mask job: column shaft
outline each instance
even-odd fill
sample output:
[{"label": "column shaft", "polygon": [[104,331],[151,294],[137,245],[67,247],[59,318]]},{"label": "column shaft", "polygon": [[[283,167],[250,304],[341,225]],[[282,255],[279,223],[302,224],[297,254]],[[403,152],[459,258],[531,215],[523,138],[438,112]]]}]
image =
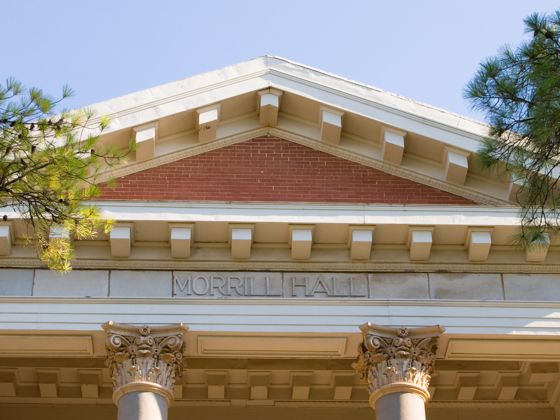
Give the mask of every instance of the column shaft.
[{"label": "column shaft", "polygon": [[400,392],[385,395],[381,397],[376,401],[375,406],[376,420],[425,420],[425,410],[423,398],[417,394]]},{"label": "column shaft", "polygon": [[118,420],[167,420],[168,405],[167,401],[163,396],[150,392],[131,392],[122,396],[118,402]]}]

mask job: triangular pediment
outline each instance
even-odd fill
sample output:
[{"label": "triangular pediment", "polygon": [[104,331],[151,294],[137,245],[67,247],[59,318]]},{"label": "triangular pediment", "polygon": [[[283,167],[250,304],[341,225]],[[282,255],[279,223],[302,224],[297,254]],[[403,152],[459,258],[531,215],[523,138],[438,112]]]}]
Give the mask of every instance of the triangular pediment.
[{"label": "triangular pediment", "polygon": [[276,137],[264,136],[253,139],[134,173],[120,178],[115,186],[102,188],[102,199],[122,200],[193,201],[262,202],[354,203],[375,204],[448,204],[466,205],[475,204],[471,200],[363,165]]},{"label": "triangular pediment", "polygon": [[94,111],[111,119],[111,126],[102,136],[102,141],[125,149],[132,138],[136,147],[124,164],[105,173],[99,181],[104,182],[112,178],[121,178],[188,159],[201,159],[218,150],[265,136],[275,137],[320,152],[460,197],[469,202],[494,205],[512,205],[510,198],[515,191],[508,176],[484,173],[478,166],[476,151],[489,128],[483,124],[364,85],[276,57],[267,56],[219,70],[111,100],[93,106]]}]

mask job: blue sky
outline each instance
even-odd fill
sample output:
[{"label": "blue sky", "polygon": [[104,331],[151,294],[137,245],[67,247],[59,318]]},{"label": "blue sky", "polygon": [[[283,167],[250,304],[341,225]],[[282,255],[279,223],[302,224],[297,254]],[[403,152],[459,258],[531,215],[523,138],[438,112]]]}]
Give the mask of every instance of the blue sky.
[{"label": "blue sky", "polygon": [[552,0],[402,0],[339,1],[285,0],[279,1],[251,0],[148,1],[136,0],[57,1],[22,0],[3,2],[1,8],[4,38],[9,40],[0,64],[0,80],[13,76],[29,86],[37,86],[56,95],[64,84],[70,85],[77,94],[64,104],[71,108],[93,103],[267,54],[277,55],[471,117],[482,119],[462,97],[462,90],[483,58],[494,54],[505,44],[517,45],[524,37],[522,19],[533,11],[551,12],[560,5]]}]

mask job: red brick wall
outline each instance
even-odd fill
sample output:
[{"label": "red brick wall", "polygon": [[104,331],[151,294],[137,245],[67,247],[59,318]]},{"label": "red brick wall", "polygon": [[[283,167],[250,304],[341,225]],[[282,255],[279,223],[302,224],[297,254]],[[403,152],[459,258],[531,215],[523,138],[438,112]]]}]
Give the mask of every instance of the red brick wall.
[{"label": "red brick wall", "polygon": [[475,204],[470,200],[430,187],[404,179],[278,138],[262,137],[129,175],[119,179],[115,188],[102,187],[102,199],[113,200],[170,200],[260,202],[370,203],[403,204]]}]

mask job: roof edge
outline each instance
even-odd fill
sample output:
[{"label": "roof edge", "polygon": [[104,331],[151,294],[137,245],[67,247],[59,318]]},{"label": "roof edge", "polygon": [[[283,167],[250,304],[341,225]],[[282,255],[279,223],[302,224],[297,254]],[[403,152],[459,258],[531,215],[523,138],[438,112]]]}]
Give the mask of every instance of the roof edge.
[{"label": "roof edge", "polygon": [[393,93],[319,69],[278,56],[272,55],[266,55],[260,57],[188,77],[93,104],[87,107],[91,109],[98,115],[112,116],[139,107],[145,108],[151,104],[155,106],[164,99],[172,100],[176,97],[200,90],[234,82],[237,80],[251,78],[274,72],[283,74],[330,88],[344,94],[357,96],[370,102],[388,107],[407,114],[418,116],[452,130],[457,130],[481,138],[488,135],[489,125],[458,114]]}]

